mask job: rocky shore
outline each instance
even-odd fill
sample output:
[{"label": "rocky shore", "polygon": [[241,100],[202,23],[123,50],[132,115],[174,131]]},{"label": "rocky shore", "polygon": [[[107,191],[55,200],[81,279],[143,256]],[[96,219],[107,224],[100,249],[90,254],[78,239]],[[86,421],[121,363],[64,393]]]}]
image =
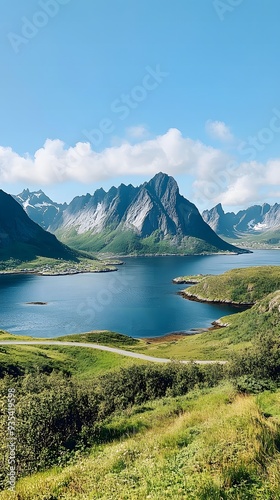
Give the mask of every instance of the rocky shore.
[{"label": "rocky shore", "polygon": [[199,274],[197,275],[183,276],[175,278],[171,281],[175,284],[187,284],[191,285],[200,283],[202,280],[211,275],[205,275]]},{"label": "rocky shore", "polygon": [[210,299],[188,292],[188,290],[185,290],[178,292],[178,294],[189,300],[195,301],[203,303],[221,304],[230,305],[238,307],[238,306],[247,307],[252,307],[254,304],[254,302],[242,302],[234,301],[226,299]]}]

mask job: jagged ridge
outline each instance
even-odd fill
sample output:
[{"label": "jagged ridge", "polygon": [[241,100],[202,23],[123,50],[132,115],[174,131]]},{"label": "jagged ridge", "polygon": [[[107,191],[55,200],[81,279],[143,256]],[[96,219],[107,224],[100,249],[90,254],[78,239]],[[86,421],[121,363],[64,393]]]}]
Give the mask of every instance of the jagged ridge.
[{"label": "jagged ridge", "polygon": [[[240,211],[236,214],[232,212],[225,213],[220,203],[210,210],[205,210],[202,214],[203,218],[217,234],[231,238],[237,238],[248,235],[259,236],[259,235],[263,237],[266,233],[269,240],[274,234],[269,235],[270,232],[276,231],[280,232],[280,204],[276,203],[272,206],[265,202],[263,205],[255,205]],[[279,235],[278,233],[276,240],[280,241]]]},{"label": "jagged ridge", "polygon": [[131,185],[127,186],[112,187],[107,193],[102,189],[97,190],[92,196],[88,194],[84,196],[74,198],[67,208],[58,214],[50,228],[61,239],[67,243],[86,250],[105,251],[124,253],[199,253],[223,251],[245,252],[227,243],[217,236],[213,230],[203,220],[195,205],[180,195],[178,186],[174,178],[160,172],[149,181],[136,188]]}]

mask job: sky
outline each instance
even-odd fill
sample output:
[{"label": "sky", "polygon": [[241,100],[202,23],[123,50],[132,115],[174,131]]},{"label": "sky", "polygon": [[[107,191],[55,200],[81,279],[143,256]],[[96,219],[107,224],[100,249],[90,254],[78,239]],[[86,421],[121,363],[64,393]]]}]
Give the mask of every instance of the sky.
[{"label": "sky", "polygon": [[221,202],[226,210],[237,210],[255,204],[280,202],[280,72],[279,57],[280,35],[279,25],[280,5],[278,0],[114,0],[11,0],[0,4],[0,59],[2,74],[0,85],[0,187],[7,192],[17,194],[27,187],[32,190],[41,189],[55,201],[69,203],[74,196],[93,192],[101,186],[105,189],[121,183],[139,185],[161,171],[173,176],[178,182],[181,193],[197,205],[199,209],[210,208]]}]

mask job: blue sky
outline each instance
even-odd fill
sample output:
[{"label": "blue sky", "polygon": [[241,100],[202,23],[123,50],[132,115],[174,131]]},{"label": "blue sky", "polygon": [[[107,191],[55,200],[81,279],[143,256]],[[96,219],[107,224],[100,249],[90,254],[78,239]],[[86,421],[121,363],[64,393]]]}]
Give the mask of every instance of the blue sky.
[{"label": "blue sky", "polygon": [[108,188],[113,184],[127,183],[138,184],[150,178],[159,170],[167,172],[178,180],[181,192],[201,208],[210,207],[220,201],[230,210],[256,203],[280,201],[280,77],[279,54],[280,36],[279,25],[280,3],[276,0],[155,0],[136,2],[129,0],[13,0],[1,3],[0,57],[2,72],[0,91],[0,187],[15,194],[25,187],[33,189],[41,188],[56,201],[70,201],[74,195],[92,191],[101,186]]}]

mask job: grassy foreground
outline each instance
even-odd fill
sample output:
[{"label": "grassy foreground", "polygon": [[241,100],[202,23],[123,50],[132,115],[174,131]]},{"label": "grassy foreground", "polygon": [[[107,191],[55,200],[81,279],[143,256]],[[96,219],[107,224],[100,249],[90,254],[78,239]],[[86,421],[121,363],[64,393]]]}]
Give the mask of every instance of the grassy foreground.
[{"label": "grassy foreground", "polygon": [[16,493],[0,492],[0,499],[43,499],[47,500],[72,499],[128,500],[191,499],[196,500],[247,499],[274,500],[280,497],[280,458],[279,449],[280,415],[280,390],[273,393],[265,392],[257,396],[239,396],[230,384],[223,384],[211,390],[197,390],[180,397],[171,397],[128,408],[103,422],[103,437],[92,449],[88,456],[80,457],[77,462],[64,468],[57,468],[19,480]]}]

